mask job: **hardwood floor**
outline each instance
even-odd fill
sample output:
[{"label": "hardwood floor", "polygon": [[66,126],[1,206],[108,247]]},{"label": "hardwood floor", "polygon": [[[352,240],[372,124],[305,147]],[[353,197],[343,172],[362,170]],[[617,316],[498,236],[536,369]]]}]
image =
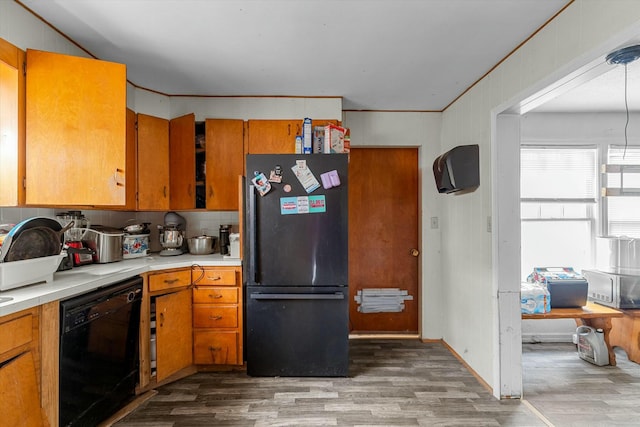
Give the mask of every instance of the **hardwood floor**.
[{"label": "hardwood floor", "polygon": [[351,362],[349,378],[250,378],[243,372],[217,373],[199,373],[158,389],[159,393],[114,426],[120,427],[273,426],[531,426],[589,426],[640,425],[640,366],[628,361],[622,352],[616,367],[597,367],[579,359],[572,344],[527,344],[523,346],[525,400],[497,400],[441,343],[422,343],[418,340],[351,339]]}]

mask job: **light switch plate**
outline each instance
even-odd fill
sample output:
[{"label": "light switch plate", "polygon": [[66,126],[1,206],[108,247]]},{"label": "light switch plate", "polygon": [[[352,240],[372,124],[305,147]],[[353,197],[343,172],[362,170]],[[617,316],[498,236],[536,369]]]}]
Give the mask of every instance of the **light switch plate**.
[{"label": "light switch plate", "polygon": [[431,217],[430,220],[430,228],[433,229],[438,229],[439,225],[438,221],[438,217]]}]

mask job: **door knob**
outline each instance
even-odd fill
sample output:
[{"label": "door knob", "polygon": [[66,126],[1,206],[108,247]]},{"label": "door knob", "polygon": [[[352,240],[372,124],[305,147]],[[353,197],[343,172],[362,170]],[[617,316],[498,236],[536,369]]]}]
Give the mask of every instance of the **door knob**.
[{"label": "door knob", "polygon": [[410,250],[410,254],[414,257],[415,257],[419,256],[420,252],[418,249],[413,248],[413,249]]}]

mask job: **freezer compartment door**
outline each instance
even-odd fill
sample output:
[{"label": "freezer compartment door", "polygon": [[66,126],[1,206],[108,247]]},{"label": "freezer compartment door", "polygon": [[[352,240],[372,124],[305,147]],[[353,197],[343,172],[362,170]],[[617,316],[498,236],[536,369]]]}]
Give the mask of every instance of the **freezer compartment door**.
[{"label": "freezer compartment door", "polygon": [[348,287],[326,288],[302,288],[288,287],[266,288],[258,286],[247,287],[246,306],[246,316],[247,338],[246,344],[247,360],[247,373],[252,376],[344,377],[348,375],[349,354],[348,347]]}]

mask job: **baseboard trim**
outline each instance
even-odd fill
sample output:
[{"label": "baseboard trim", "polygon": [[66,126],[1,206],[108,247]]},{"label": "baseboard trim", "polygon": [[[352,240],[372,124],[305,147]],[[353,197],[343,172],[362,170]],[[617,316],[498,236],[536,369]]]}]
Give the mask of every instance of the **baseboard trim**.
[{"label": "baseboard trim", "polygon": [[479,383],[489,391],[489,393],[493,394],[493,388],[473,369],[467,363],[452,347],[448,345],[445,341],[441,340],[442,344],[450,351],[452,355],[458,359],[461,364],[476,378]]},{"label": "baseboard trim", "polygon": [[522,333],[522,343],[565,343],[563,342],[572,343],[572,334],[564,333]]},{"label": "baseboard trim", "polygon": [[382,333],[349,333],[349,339],[419,339],[421,335],[416,334]]}]

